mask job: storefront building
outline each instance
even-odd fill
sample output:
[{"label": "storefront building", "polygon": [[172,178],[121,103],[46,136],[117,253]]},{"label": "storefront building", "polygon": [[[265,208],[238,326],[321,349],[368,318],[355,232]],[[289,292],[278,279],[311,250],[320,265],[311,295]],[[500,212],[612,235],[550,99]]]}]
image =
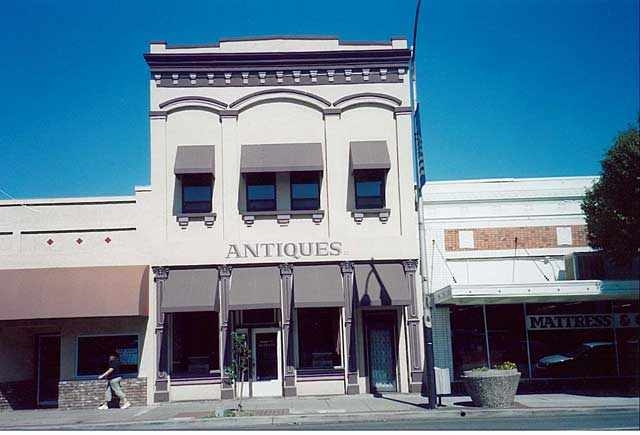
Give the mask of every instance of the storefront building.
[{"label": "storefront building", "polygon": [[587,246],[584,218],[580,206],[584,191],[595,181],[591,176],[542,179],[477,180],[428,183],[424,203],[430,245],[427,258],[430,284],[437,307],[434,314],[434,342],[437,366],[449,368],[457,384],[464,370],[493,366],[508,361],[516,363],[521,374],[521,388],[567,390],[577,388],[606,388],[624,385],[637,391],[640,362],[638,340],[640,336],[640,312],[638,286],[638,260],[626,268],[616,268],[602,261],[602,257]]},{"label": "storefront building", "polygon": [[149,66],[151,185],[137,188],[132,197],[0,202],[0,254],[3,300],[11,301],[0,309],[0,342],[3,349],[0,382],[0,401],[6,407],[41,406],[94,406],[99,402],[102,384],[94,379],[106,363],[106,352],[117,349],[127,369],[125,388],[141,403],[184,400],[229,398],[233,394],[227,370],[231,357],[231,333],[244,333],[252,352],[245,394],[252,396],[294,396],[420,390],[422,375],[421,303],[416,286],[418,257],[417,222],[414,203],[411,116],[407,71],[410,51],[404,38],[380,43],[350,43],[331,38],[270,38],[226,41],[206,46],[171,46],[163,42],[151,43],[145,58]]}]

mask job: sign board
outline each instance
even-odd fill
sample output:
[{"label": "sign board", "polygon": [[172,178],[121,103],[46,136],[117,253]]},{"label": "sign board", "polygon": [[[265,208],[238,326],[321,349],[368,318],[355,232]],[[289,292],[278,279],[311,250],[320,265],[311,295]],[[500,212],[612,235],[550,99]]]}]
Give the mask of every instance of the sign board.
[{"label": "sign board", "polygon": [[574,329],[591,329],[614,328],[636,328],[640,327],[640,314],[636,313],[617,313],[613,314],[579,314],[557,315],[528,315],[526,321],[527,330],[551,330]]},{"label": "sign board", "polygon": [[328,242],[281,242],[259,243],[247,243],[229,244],[227,250],[226,258],[260,258],[283,257],[298,259],[306,257],[338,256],[342,254],[342,242],[334,241]]}]

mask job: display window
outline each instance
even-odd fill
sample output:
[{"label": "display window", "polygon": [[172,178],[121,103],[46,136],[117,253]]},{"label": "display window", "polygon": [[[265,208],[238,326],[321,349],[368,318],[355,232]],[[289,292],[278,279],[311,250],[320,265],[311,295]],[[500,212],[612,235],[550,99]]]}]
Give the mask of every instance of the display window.
[{"label": "display window", "polygon": [[524,321],[524,310],[522,304],[504,304],[499,305],[485,305],[488,337],[490,362],[492,367],[507,361],[515,363],[523,377],[529,377],[525,324]]},{"label": "display window", "polygon": [[172,360],[171,375],[176,378],[203,377],[219,375],[219,359],[218,312],[180,312],[171,314],[172,332]]},{"label": "display window", "polygon": [[138,371],[139,356],[138,335],[133,334],[131,335],[118,335],[84,336],[78,337],[77,346],[77,376],[97,376],[105,372],[109,366],[109,354],[115,352],[118,354],[120,361],[120,375],[136,375]]},{"label": "display window", "polygon": [[333,307],[329,308],[297,308],[298,330],[298,345],[299,353],[298,357],[299,369],[332,369],[341,365],[340,314],[340,308]]},{"label": "display window", "polygon": [[455,378],[459,378],[465,370],[488,366],[483,306],[453,306],[451,312],[452,345],[453,351],[454,373]]},{"label": "display window", "polygon": [[613,310],[615,318],[615,333],[620,372],[621,376],[640,376],[640,303],[637,301],[616,301],[613,305]]}]

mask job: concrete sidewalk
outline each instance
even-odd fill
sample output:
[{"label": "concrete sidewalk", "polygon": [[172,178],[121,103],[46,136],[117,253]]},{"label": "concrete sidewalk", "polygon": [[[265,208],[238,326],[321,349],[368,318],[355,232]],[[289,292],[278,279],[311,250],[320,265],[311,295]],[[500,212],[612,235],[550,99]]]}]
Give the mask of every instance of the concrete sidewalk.
[{"label": "concrete sidewalk", "polygon": [[547,415],[551,413],[608,412],[640,410],[640,399],[632,397],[599,397],[564,394],[541,394],[519,395],[513,408],[496,410],[470,407],[470,397],[443,397],[443,406],[431,411],[426,408],[426,399],[416,394],[401,394],[395,393],[376,397],[369,395],[283,398],[252,398],[243,400],[243,409],[250,412],[251,416],[243,417],[215,417],[215,409],[234,407],[235,401],[210,401],[176,402],[140,407],[134,407],[124,410],[114,409],[101,411],[96,409],[70,410],[39,410],[11,411],[0,413],[0,429],[70,428],[74,426],[102,427],[106,429],[113,426],[174,422],[208,419],[216,425],[218,421],[221,427],[245,427],[255,425],[282,424],[300,421],[311,422],[363,421],[417,418],[458,418],[462,415],[473,418],[492,416],[522,416]]}]

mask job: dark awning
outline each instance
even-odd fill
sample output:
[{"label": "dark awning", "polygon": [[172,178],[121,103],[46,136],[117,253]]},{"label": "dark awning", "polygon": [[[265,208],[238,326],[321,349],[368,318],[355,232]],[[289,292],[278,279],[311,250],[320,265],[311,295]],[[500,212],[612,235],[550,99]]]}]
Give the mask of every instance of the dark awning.
[{"label": "dark awning", "polygon": [[411,301],[408,285],[402,264],[392,263],[387,263],[383,264],[358,264],[354,265],[355,271],[354,277],[358,300],[359,305],[364,306],[399,305],[409,305]]},{"label": "dark awning", "polygon": [[278,267],[274,266],[264,266],[260,267],[232,268],[232,270],[229,300],[229,310],[251,309],[274,308],[280,308],[280,273]]},{"label": "dark awning", "polygon": [[201,269],[178,269],[170,270],[168,278],[164,285],[163,295],[161,308],[165,312],[208,311],[219,311],[218,284],[218,271],[214,268],[203,268]]},{"label": "dark awning", "polygon": [[178,175],[189,174],[210,174],[215,175],[215,147],[212,145],[194,145],[192,146],[178,146],[177,151],[174,169],[174,174]]},{"label": "dark awning", "polygon": [[350,144],[350,161],[352,169],[353,170],[390,169],[391,166],[389,154],[386,141],[352,141]]},{"label": "dark awning", "polygon": [[296,266],[293,270],[294,302],[296,307],[323,307],[344,306],[344,300],[342,282],[340,270],[337,264],[331,265]]},{"label": "dark awning", "polygon": [[286,143],[284,144],[242,145],[241,152],[241,173],[270,172],[309,171],[323,171],[322,147],[320,143]]}]

